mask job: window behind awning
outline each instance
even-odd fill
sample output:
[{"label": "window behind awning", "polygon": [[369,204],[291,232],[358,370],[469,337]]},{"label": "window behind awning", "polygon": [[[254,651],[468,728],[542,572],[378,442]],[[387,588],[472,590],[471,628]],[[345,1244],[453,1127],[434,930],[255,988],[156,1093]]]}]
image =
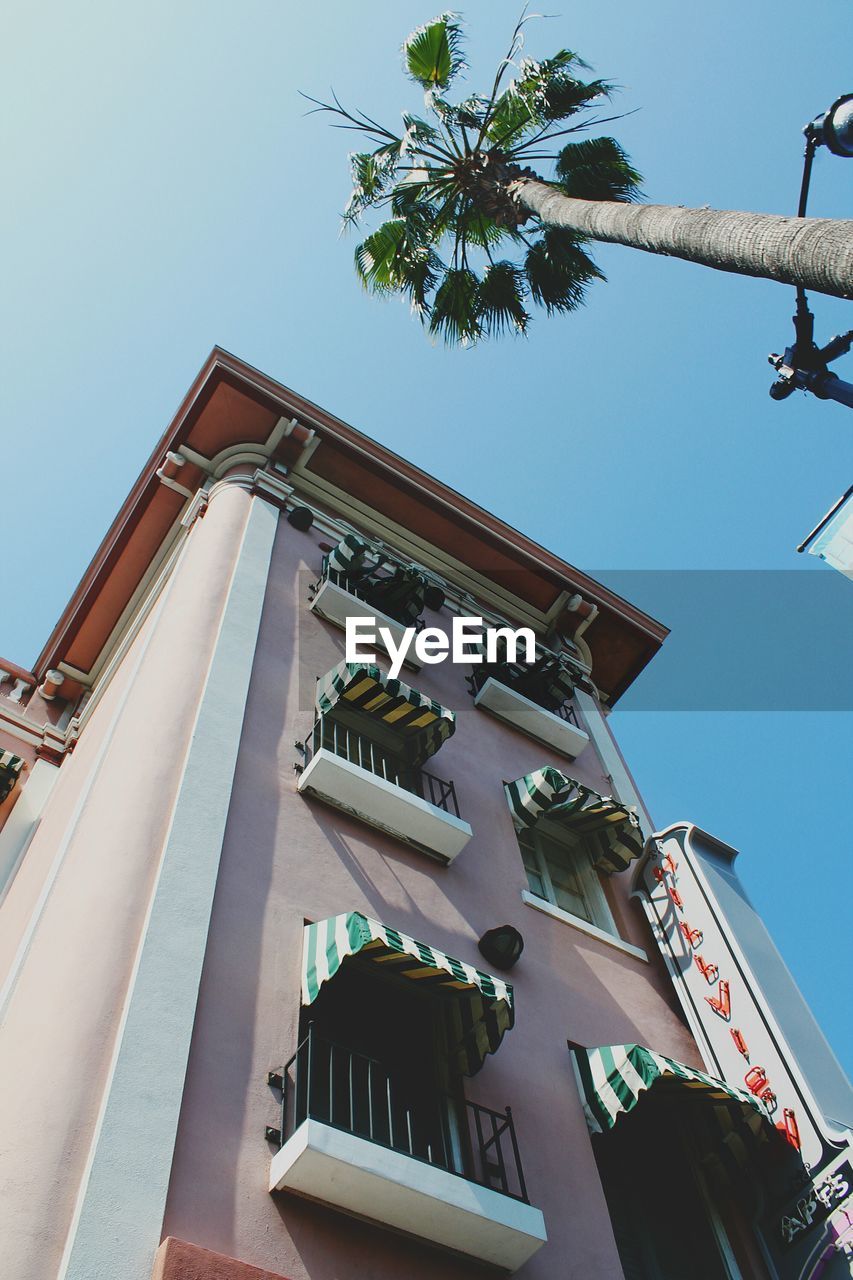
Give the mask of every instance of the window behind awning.
[{"label": "window behind awning", "polygon": [[608,873],[625,870],[632,860],[641,857],[644,841],[638,818],[632,810],[612,799],[604,797],[551,766],[545,766],[506,785],[505,790],[515,824],[520,829],[531,828],[544,819],[564,826],[583,838],[589,849],[596,868]]},{"label": "window behind awning", "polygon": [[315,700],[319,714],[331,714],[339,704],[359,712],[392,731],[404,759],[410,764],[420,764],[433,755],[455,730],[456,720],[455,713],[399,680],[391,677],[375,665],[342,662],[317,681]]},{"label": "window behind awning", "polygon": [[303,940],[302,1005],[310,1005],[317,997],[324,983],[331,980],[348,958],[359,956],[375,964],[384,973],[414,982],[443,1002],[446,1030],[452,1058],[462,1074],[471,1075],[480,1069],[487,1054],[495,1052],[514,1020],[513,988],[510,983],[481,971],[358,912],[349,912],[305,926]]}]

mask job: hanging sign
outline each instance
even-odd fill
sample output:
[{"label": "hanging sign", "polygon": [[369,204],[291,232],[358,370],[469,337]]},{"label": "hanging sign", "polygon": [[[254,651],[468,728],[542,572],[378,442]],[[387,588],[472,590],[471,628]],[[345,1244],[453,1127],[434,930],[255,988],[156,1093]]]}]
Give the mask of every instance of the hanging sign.
[{"label": "hanging sign", "polygon": [[675,827],[655,839],[655,851],[642,870],[642,885],[656,926],[656,935],[681,997],[701,1029],[701,1040],[712,1072],[760,1100],[773,1124],[798,1152],[808,1169],[817,1170],[839,1149],[828,1140],[823,1121],[758,985],[690,848],[686,827]]},{"label": "hanging sign", "polygon": [[679,824],[653,837],[653,852],[640,869],[637,883],[657,941],[710,1073],[754,1095],[802,1163],[778,1165],[778,1175],[764,1188],[759,1234],[777,1280],[838,1280],[853,1275],[853,1176],[849,1135],[828,1125],[764,996],[691,841],[692,828]]}]

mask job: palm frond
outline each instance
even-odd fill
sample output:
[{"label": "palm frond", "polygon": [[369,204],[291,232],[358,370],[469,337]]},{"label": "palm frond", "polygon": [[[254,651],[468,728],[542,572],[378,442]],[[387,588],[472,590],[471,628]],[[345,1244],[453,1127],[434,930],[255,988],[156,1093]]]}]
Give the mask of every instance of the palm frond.
[{"label": "palm frond", "polygon": [[544,118],[550,122],[556,122],[566,119],[598,99],[610,97],[613,92],[613,85],[609,82],[599,79],[588,81],[577,80],[570,77],[561,77],[546,86]]},{"label": "palm frond", "polygon": [[383,223],[360,244],[356,247],[354,257],[357,274],[367,290],[379,293],[395,292],[399,285],[398,259],[407,235],[407,219],[397,218]]},{"label": "palm frond", "polygon": [[400,285],[400,291],[409,299],[412,311],[422,319],[428,317],[431,311],[429,296],[435,289],[447,267],[434,251],[425,246],[417,248],[411,256],[406,259]]},{"label": "palm frond", "polygon": [[429,205],[421,205],[406,216],[388,220],[355,249],[356,272],[367,290],[382,295],[401,293],[410,300],[413,311],[421,315],[430,313],[429,295],[435,288],[445,267],[431,246],[431,224],[434,213]]},{"label": "palm frond", "polygon": [[409,181],[398,183],[391,192],[390,203],[392,214],[396,217],[407,217],[415,211],[429,209],[433,217],[435,211],[430,199],[429,181],[426,171],[419,171],[424,174],[423,179],[416,179],[412,177]]},{"label": "palm frond", "polygon": [[428,23],[419,27],[408,36],[403,45],[403,53],[409,75],[426,90],[437,89],[446,89],[467,65],[462,50],[463,38],[459,14],[446,12]]},{"label": "palm frond", "polygon": [[593,101],[611,92],[611,86],[603,80],[584,81],[574,74],[576,69],[586,69],[586,65],[575,53],[564,49],[550,58],[539,61],[523,59],[517,76],[495,102],[490,116],[487,132],[490,139],[501,148],[511,147],[531,130],[569,117]]},{"label": "palm frond", "polygon": [[524,334],[530,317],[523,306],[523,297],[526,285],[524,271],[507,261],[501,261],[491,265],[485,272],[477,292],[477,314],[483,332],[490,336],[499,335],[509,330]]},{"label": "palm frond", "polygon": [[349,156],[353,189],[343,215],[344,222],[351,225],[356,223],[364,212],[389,190],[394,181],[399,160],[400,148],[398,143],[394,145],[385,145],[370,153],[353,153]]},{"label": "palm frond", "polygon": [[460,232],[464,234],[469,243],[479,248],[490,249],[498,245],[507,235],[507,229],[499,226],[490,218],[479,210],[474,204],[469,202],[465,212],[460,215],[457,221],[457,226]]},{"label": "palm frond", "polygon": [[417,149],[427,144],[436,147],[441,147],[442,137],[440,130],[418,117],[409,113],[404,113],[402,118],[405,130],[401,143],[401,155]]},{"label": "palm frond", "polygon": [[555,228],[546,228],[539,240],[534,243],[526,255],[524,269],[531,295],[548,313],[573,311],[583,303],[587,286],[594,279],[604,279],[603,275],[575,237],[571,233]]},{"label": "palm frond", "polygon": [[561,151],[556,163],[556,172],[561,188],[566,194],[579,199],[633,201],[640,197],[641,175],[631,164],[625,152],[612,137],[599,137],[568,144]]},{"label": "palm frond", "polygon": [[429,320],[430,333],[443,336],[448,343],[470,344],[481,336],[482,329],[478,316],[478,279],[474,272],[466,268],[454,268],[446,271],[444,278],[436,291]]},{"label": "palm frond", "polygon": [[495,145],[505,148],[512,146],[514,140],[524,136],[525,132],[538,124],[538,119],[526,96],[515,91],[514,81],[496,101],[490,114],[486,129],[486,135]]}]

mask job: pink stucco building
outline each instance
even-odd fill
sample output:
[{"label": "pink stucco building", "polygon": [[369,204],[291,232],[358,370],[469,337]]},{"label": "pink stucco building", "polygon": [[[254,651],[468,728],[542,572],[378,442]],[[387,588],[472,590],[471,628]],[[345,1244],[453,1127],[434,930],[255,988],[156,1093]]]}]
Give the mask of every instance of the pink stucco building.
[{"label": "pink stucco building", "polygon": [[[733,850],[685,822],[655,830],[607,725],[610,708],[665,641],[666,628],[470,501],[233,357],[215,350],[163,436],[31,672],[0,659],[0,1187],[4,1273],[15,1280],[397,1280],[468,1280],[505,1271],[534,1280],[739,1280],[849,1275],[850,1088],[736,879]],[[409,665],[395,682],[385,661],[345,663],[343,622],[367,614],[399,635],[407,625],[450,629],[456,616],[536,631],[537,660]]]}]

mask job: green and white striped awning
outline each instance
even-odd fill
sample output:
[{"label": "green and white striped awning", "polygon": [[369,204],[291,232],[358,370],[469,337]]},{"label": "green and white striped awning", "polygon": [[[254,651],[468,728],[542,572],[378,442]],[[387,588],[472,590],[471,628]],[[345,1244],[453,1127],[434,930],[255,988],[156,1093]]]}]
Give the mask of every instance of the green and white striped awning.
[{"label": "green and white striped awning", "polygon": [[7,750],[0,750],[0,802],[6,799],[16,785],[24,765],[23,759]]},{"label": "green and white striped awning", "polygon": [[585,839],[597,869],[609,873],[624,870],[632,860],[642,856],[644,841],[638,818],[632,810],[610,798],[605,798],[551,766],[546,766],[504,786],[516,827],[530,828],[543,818],[563,824]]},{"label": "green and white striped awning", "polygon": [[621,1044],[586,1049],[573,1048],[572,1056],[587,1123],[592,1134],[612,1130],[620,1116],[634,1110],[643,1092],[662,1079],[675,1082],[686,1089],[700,1093],[714,1101],[739,1104],[753,1121],[756,1114],[772,1128],[772,1122],[765,1107],[758,1098],[723,1081],[636,1044]]},{"label": "green and white striped awning", "polygon": [[370,553],[379,558],[379,553],[374,551],[370,543],[354,534],[348,534],[325,556],[324,567],[345,575],[363,568],[365,560]]},{"label": "green and white striped awning", "polygon": [[399,735],[402,750],[408,763],[420,764],[433,755],[455,730],[456,714],[397,679],[391,677],[375,665],[342,662],[317,681],[315,702],[318,712],[324,715],[332,712],[338,703],[342,703],[385,725]]},{"label": "green and white striped awning", "polygon": [[348,957],[361,955],[381,966],[383,971],[418,983],[444,1002],[449,1046],[462,1074],[472,1075],[482,1066],[485,1056],[498,1048],[504,1034],[514,1023],[513,989],[510,984],[449,956],[358,912],[350,912],[304,926],[302,981],[302,1004],[309,1005],[316,999],[324,982],[333,978]]},{"label": "green and white striped awning", "polygon": [[324,557],[323,574],[333,570],[344,579],[341,585],[354,592],[377,610],[384,613],[406,626],[418,624],[423,609],[427,578],[419,566],[399,560],[359,535],[349,533]]}]

